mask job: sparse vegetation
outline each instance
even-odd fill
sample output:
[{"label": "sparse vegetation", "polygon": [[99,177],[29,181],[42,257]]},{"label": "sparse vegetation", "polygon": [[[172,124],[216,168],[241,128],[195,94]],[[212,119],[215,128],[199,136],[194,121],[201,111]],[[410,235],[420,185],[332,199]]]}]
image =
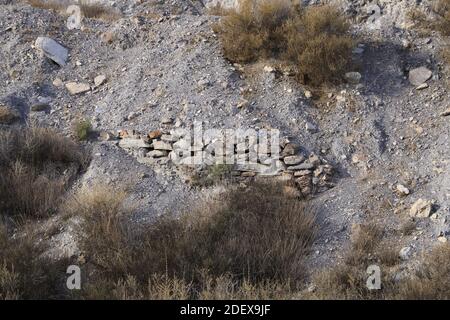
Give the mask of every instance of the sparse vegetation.
[{"label": "sparse vegetation", "polygon": [[354,44],[351,38],[348,34],[349,24],[336,8],[327,5],[302,7],[298,5],[294,5],[288,0],[278,0],[274,1],[262,0],[241,0],[240,9],[227,11],[219,24],[215,27],[215,31],[219,33],[225,56],[232,61],[239,62],[250,62],[263,58],[277,58],[281,63],[293,66],[297,70],[297,75],[302,82],[318,85],[339,80],[349,65],[351,57],[351,51]]},{"label": "sparse vegetation", "polygon": [[88,140],[89,136],[92,132],[92,125],[90,121],[86,119],[79,119],[74,122],[73,127],[73,132],[75,136],[79,141],[83,141]]},{"label": "sparse vegetation", "polygon": [[11,216],[16,216],[20,215],[36,217],[46,216],[55,210],[61,198],[62,193],[67,187],[70,181],[82,166],[86,164],[87,158],[83,152],[75,143],[51,130],[37,127],[22,129],[4,130],[0,131],[0,168],[2,173],[0,177],[0,211],[2,215]]},{"label": "sparse vegetation", "polygon": [[159,288],[162,283],[169,292],[182,292],[174,296],[188,296],[192,298],[212,298],[228,294],[243,294],[247,289],[258,295],[256,288],[266,288],[260,294],[276,295],[277,291],[269,292],[268,288],[276,287],[289,288],[299,283],[305,276],[303,263],[315,235],[314,215],[309,208],[297,200],[285,197],[278,187],[271,185],[259,184],[246,189],[232,189],[221,196],[223,201],[207,203],[192,212],[184,214],[179,217],[164,215],[146,226],[136,227],[126,223],[129,214],[122,206],[123,195],[100,189],[95,192],[83,193],[66,207],[74,214],[80,213],[84,220],[81,231],[81,247],[87,257],[88,265],[96,269],[96,276],[89,279],[89,284],[83,294],[91,298],[113,298],[119,287],[123,297],[123,290],[134,292],[132,296],[147,297],[161,297],[161,292],[148,291],[148,285]]},{"label": "sparse vegetation", "polygon": [[99,19],[107,21],[115,20],[119,18],[120,14],[114,9],[101,4],[96,3],[92,3],[86,0],[81,0],[77,3],[73,1],[69,0],[26,0],[30,5],[34,7],[48,10],[52,10],[61,14],[66,14],[67,7],[73,4],[80,6],[81,12],[84,17],[88,18]]},{"label": "sparse vegetation", "polygon": [[65,276],[65,271],[69,263],[65,259],[53,260],[44,256],[45,246],[38,242],[31,230],[26,230],[13,238],[10,231],[4,223],[0,221],[0,300],[33,299],[58,299],[63,298],[66,294],[63,287]]}]

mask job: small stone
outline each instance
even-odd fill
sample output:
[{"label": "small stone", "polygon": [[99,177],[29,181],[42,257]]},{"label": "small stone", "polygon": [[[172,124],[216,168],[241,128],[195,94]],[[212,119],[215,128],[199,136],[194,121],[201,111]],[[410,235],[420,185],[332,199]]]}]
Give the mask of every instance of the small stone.
[{"label": "small stone", "polygon": [[412,206],[410,209],[409,215],[412,217],[422,218],[426,218],[430,216],[432,209],[432,205],[431,201],[424,200],[422,199],[418,199]]},{"label": "small stone", "polygon": [[94,83],[96,87],[100,86],[105,83],[107,78],[106,77],[105,75],[99,75],[94,78]]},{"label": "small stone", "polygon": [[304,170],[310,170],[314,169],[314,165],[310,163],[302,163],[302,164],[294,166],[290,166],[286,169],[291,171]]},{"label": "small stone", "polygon": [[285,164],[288,165],[297,165],[301,163],[305,160],[305,157],[304,157],[300,155],[295,156],[295,155],[293,156],[288,156],[283,159]]},{"label": "small stone", "polygon": [[348,83],[354,84],[358,84],[360,81],[362,77],[362,75],[358,72],[347,72],[345,75],[345,79],[346,79]]},{"label": "small stone", "polygon": [[422,84],[417,87],[416,86],[416,90],[421,91],[419,90],[423,90],[430,87],[429,86],[427,83],[424,83]]},{"label": "small stone", "polygon": [[405,261],[410,259],[411,255],[411,247],[404,247],[400,250],[399,255],[399,257],[403,260]]},{"label": "small stone", "polygon": [[295,177],[307,176],[312,174],[313,173],[309,170],[297,170],[299,171],[295,171],[294,174]]},{"label": "small stone", "polygon": [[306,125],[306,130],[312,133],[314,133],[318,131],[318,129],[316,125],[310,122],[307,122]]},{"label": "small stone", "polygon": [[274,73],[275,71],[275,69],[273,67],[269,66],[265,65],[267,66],[264,66],[264,71],[268,73]]},{"label": "small stone", "polygon": [[304,94],[307,99],[311,99],[313,96],[312,92],[308,90],[306,90],[305,89]]},{"label": "small stone", "polygon": [[151,140],[152,139],[160,138],[162,135],[162,131],[158,130],[154,130],[152,131],[148,134],[148,136]]},{"label": "small stone", "polygon": [[84,83],[70,82],[65,84],[65,86],[71,95],[74,95],[84,93],[88,91],[90,91],[91,88],[90,88],[89,84]]},{"label": "small stone", "polygon": [[161,120],[161,124],[171,124],[173,123],[173,119],[170,117],[162,117]]},{"label": "small stone", "polygon": [[63,86],[64,85],[63,81],[59,78],[55,78],[52,84],[56,87],[58,87],[58,88]]},{"label": "small stone", "polygon": [[250,172],[242,172],[241,176],[244,177],[252,177],[256,176],[256,172],[252,171],[248,171]]},{"label": "small stone", "polygon": [[439,115],[443,116],[442,117],[450,116],[450,107]]},{"label": "small stone", "polygon": [[409,82],[416,87],[421,85],[431,78],[432,74],[432,71],[431,71],[425,67],[421,67],[419,68],[413,69],[409,71]]},{"label": "small stone", "polygon": [[285,157],[288,156],[292,156],[296,154],[298,150],[298,146],[292,143],[287,143],[284,148],[282,152],[281,151],[281,156]]},{"label": "small stone", "polygon": [[147,157],[158,158],[164,157],[168,156],[168,152],[165,150],[152,150],[146,154]]},{"label": "small stone", "polygon": [[447,242],[447,238],[444,236],[439,236],[437,239],[438,241],[442,243],[446,243]]},{"label": "small stone", "polygon": [[397,184],[396,189],[397,194],[401,196],[405,196],[410,194],[410,190],[408,188],[401,184]]},{"label": "small stone", "polygon": [[113,135],[110,133],[106,131],[101,131],[99,135],[99,140],[104,141],[108,141],[113,140]]},{"label": "small stone", "polygon": [[172,151],[172,149],[173,149],[171,144],[161,141],[154,141],[153,144],[153,148],[156,150],[163,150]]},{"label": "small stone", "polygon": [[130,138],[125,138],[119,141],[119,146],[123,148],[132,149],[146,148],[150,148],[152,146],[149,144],[142,139]]}]

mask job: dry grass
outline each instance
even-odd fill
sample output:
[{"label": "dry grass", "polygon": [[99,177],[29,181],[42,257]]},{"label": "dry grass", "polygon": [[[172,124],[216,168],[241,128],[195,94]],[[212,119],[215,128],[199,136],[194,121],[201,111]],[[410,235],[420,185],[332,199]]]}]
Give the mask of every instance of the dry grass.
[{"label": "dry grass", "polygon": [[19,119],[20,119],[20,115],[15,111],[5,106],[1,105],[0,106],[0,124],[11,124]]},{"label": "dry grass", "polygon": [[433,19],[431,19],[423,12],[419,10],[413,9],[408,12],[408,16],[410,20],[414,22],[416,28],[418,28],[421,33],[426,34],[433,30],[439,31],[442,35],[446,36],[450,36],[450,0],[436,0],[432,7]]},{"label": "dry grass", "polygon": [[[287,288],[300,282],[306,276],[303,263],[315,235],[314,215],[303,203],[283,195],[279,186],[259,184],[247,189],[232,189],[222,196],[222,201],[209,203],[192,212],[178,216],[164,215],[147,225],[141,226],[129,225],[129,212],[122,207],[123,194],[118,194],[102,188],[79,195],[67,207],[72,214],[81,214],[84,219],[80,233],[81,237],[80,244],[87,258],[89,268],[96,270],[82,295],[91,298],[116,298],[115,293],[120,292],[120,296],[129,296],[150,298],[163,296],[174,297],[208,298],[237,295],[243,295],[246,291],[267,296],[290,292]],[[270,292],[271,287],[278,287],[278,291]],[[172,291],[179,292],[171,296]]]},{"label": "dry grass", "polygon": [[433,10],[434,8],[434,12],[438,15],[438,20],[435,25],[435,28],[443,34],[443,35],[450,36],[450,0],[438,0],[435,4]]},{"label": "dry grass", "polygon": [[50,214],[54,211],[70,181],[88,161],[86,155],[75,143],[51,130],[37,127],[18,129],[6,131],[0,131],[0,167],[1,171],[0,180],[0,210],[2,215],[11,216],[21,215],[38,217]]},{"label": "dry grass", "polygon": [[83,17],[88,18],[98,19],[108,21],[113,21],[119,19],[120,15],[117,11],[112,8],[99,4],[93,4],[86,0],[80,0],[79,3],[69,0],[26,0],[30,5],[34,7],[48,10],[52,10],[61,14],[65,15],[68,7],[73,4],[79,5],[82,13]]},{"label": "dry grass", "polygon": [[298,5],[294,5],[288,0],[278,0],[274,1],[264,0],[242,0],[239,11],[233,10],[226,12],[220,23],[215,26],[215,31],[219,34],[222,44],[225,57],[234,62],[250,62],[263,58],[275,58],[284,64],[292,65],[296,69],[299,79],[310,84],[316,85],[339,80],[350,63],[351,53],[354,43],[348,34],[349,26],[345,19],[336,8],[329,6],[310,6],[304,9]]},{"label": "dry grass", "polygon": [[421,300],[426,299],[442,299],[446,300],[450,299],[450,244],[444,244],[434,248],[432,252],[425,256],[422,264],[417,272],[413,276],[402,281],[397,291],[392,294],[392,298],[399,299]]},{"label": "dry grass", "polygon": [[29,231],[19,236],[12,237],[11,231],[7,229],[6,225],[0,222],[0,300],[23,299],[56,299],[64,297],[65,294],[63,288],[65,273],[65,269],[68,264],[66,260],[53,261],[42,255],[45,248],[33,237]]},{"label": "dry grass", "polygon": [[[314,298],[325,299],[381,299],[385,297],[385,291],[390,290],[392,285],[392,280],[386,273],[387,267],[394,265],[398,262],[398,253],[394,250],[385,249],[381,242],[383,233],[379,226],[372,224],[362,224],[353,229],[351,247],[347,252],[344,258],[344,262],[331,269],[320,272],[315,275],[314,279],[317,289],[314,294]],[[366,271],[367,267],[373,264],[379,265],[382,270],[382,280],[383,290],[369,290],[366,286],[366,281],[368,277]]]}]

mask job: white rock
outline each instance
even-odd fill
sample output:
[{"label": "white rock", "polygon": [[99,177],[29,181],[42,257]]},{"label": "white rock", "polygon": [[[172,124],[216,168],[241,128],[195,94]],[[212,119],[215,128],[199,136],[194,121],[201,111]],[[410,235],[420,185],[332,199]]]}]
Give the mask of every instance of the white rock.
[{"label": "white rock", "polygon": [[173,149],[171,144],[167,143],[163,141],[154,141],[153,144],[153,148],[156,150],[164,150],[171,151]]},{"label": "white rock", "polygon": [[403,247],[400,251],[399,253],[399,257],[403,260],[405,261],[410,259],[411,255],[411,247]]},{"label": "white rock", "polygon": [[123,148],[132,149],[144,148],[148,148],[152,147],[148,143],[141,139],[131,138],[125,138],[119,141],[119,146]]},{"label": "white rock", "polygon": [[68,49],[67,49],[54,40],[50,38],[46,37],[38,37],[35,42],[35,47],[43,53],[47,57],[55,62],[61,66],[65,66],[68,58]]},{"label": "white rock", "polygon": [[91,88],[90,88],[89,84],[84,83],[70,82],[65,84],[65,86],[71,95],[74,95],[84,93],[88,91],[90,91]]},{"label": "white rock", "polygon": [[403,185],[401,184],[397,184],[396,189],[397,193],[401,195],[408,195],[410,194],[410,190]]},{"label": "white rock", "polygon": [[105,83],[107,78],[106,77],[105,75],[99,75],[94,78],[94,83],[96,87],[97,85],[97,87]]},{"label": "white rock", "polygon": [[412,206],[410,209],[409,215],[412,217],[422,218],[426,218],[430,216],[432,208],[432,204],[431,201],[424,200],[422,199],[418,199]]},{"label": "white rock", "polygon": [[413,69],[409,71],[409,82],[413,85],[417,87],[421,85],[431,78],[432,75],[432,71],[431,71],[425,67],[418,67],[420,68]]},{"label": "white rock", "polygon": [[288,156],[283,159],[285,164],[288,165],[296,165],[302,163],[305,159],[306,158],[300,155],[299,155],[297,156]]}]

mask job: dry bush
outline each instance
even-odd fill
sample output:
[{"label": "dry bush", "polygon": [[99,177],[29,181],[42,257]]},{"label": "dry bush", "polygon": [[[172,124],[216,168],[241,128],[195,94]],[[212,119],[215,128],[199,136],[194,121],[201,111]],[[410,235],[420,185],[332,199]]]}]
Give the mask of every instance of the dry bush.
[{"label": "dry bush", "polygon": [[350,63],[351,53],[354,46],[354,42],[350,37],[346,35],[349,29],[349,25],[336,8],[328,6],[321,6],[317,7],[308,7],[304,12],[301,19],[289,21],[285,27],[285,32],[287,39],[287,49],[285,53],[285,59],[290,62],[297,68],[298,74],[302,81],[316,85],[320,84],[333,82],[339,80],[348,68]]},{"label": "dry bush", "polygon": [[[398,253],[394,255],[394,250],[385,249],[381,241],[383,233],[379,226],[372,224],[363,224],[354,229],[352,235],[351,247],[346,253],[344,257],[344,262],[327,270],[321,271],[314,275],[314,281],[318,288],[314,293],[312,297],[322,299],[380,299],[385,298],[386,294],[392,290],[393,282],[391,275],[387,272],[389,266],[395,265],[398,261]],[[368,266],[373,264],[379,265],[382,270],[382,290],[369,290],[366,286],[366,281],[368,277],[366,270]]]},{"label": "dry bush", "polygon": [[310,6],[304,9],[298,5],[293,5],[290,0],[241,0],[239,10],[230,10],[215,27],[215,31],[219,33],[225,57],[232,61],[239,62],[250,62],[262,58],[277,58],[282,62],[294,66],[300,79],[305,82],[317,85],[328,82],[333,82],[340,79],[343,73],[349,65],[351,58],[351,53],[354,43],[348,34],[349,25],[337,9],[331,6]]},{"label": "dry bush", "polygon": [[88,158],[77,144],[49,129],[34,127],[22,129],[4,130],[0,132],[0,189],[0,211],[2,215],[45,216],[52,213],[56,208],[71,179],[87,164]]},{"label": "dry bush", "polygon": [[44,0],[27,0],[27,1],[31,6],[47,10],[52,10],[57,11],[59,12],[64,10],[69,4],[69,2],[67,1]]},{"label": "dry bush", "polygon": [[417,9],[413,9],[408,12],[408,18],[415,23],[414,24],[419,30],[423,35],[429,35],[430,31],[434,30],[439,31],[442,35],[449,36],[450,34],[450,0],[436,0],[432,6],[432,12],[434,16],[431,18],[421,11]]},{"label": "dry bush", "polygon": [[67,7],[73,4],[77,5],[80,7],[82,15],[87,18],[101,19],[107,21],[112,21],[120,18],[120,14],[114,9],[100,4],[91,3],[90,1],[86,0],[81,0],[77,3],[71,0],[26,0],[32,6],[38,8],[55,11],[61,14],[66,14]]},{"label": "dry bush", "polygon": [[0,106],[0,124],[10,124],[20,119],[20,115],[15,111],[5,106],[1,105]]},{"label": "dry bush", "polygon": [[[115,297],[113,292],[122,292],[121,296],[161,297],[172,286],[178,287],[176,296],[187,295],[197,298],[244,294],[242,290],[254,291],[254,297],[264,288],[267,296],[270,287],[285,288],[302,280],[305,275],[303,263],[315,234],[314,216],[309,208],[297,200],[284,196],[279,185],[258,184],[247,189],[231,189],[221,196],[221,203],[208,203],[194,211],[180,216],[164,215],[147,225],[136,226],[130,224],[129,214],[122,206],[123,195],[101,189],[81,194],[67,206],[72,214],[81,213],[84,221],[81,226],[80,246],[87,258],[88,264],[96,270],[95,275],[88,280],[88,285],[83,293],[85,297]],[[233,282],[233,291],[222,289],[224,280]],[[128,282],[139,288],[123,288]],[[207,290],[211,285],[215,290]],[[149,286],[158,290],[149,290]]]},{"label": "dry bush", "polygon": [[449,36],[450,34],[450,0],[438,0],[435,4],[434,8],[434,12],[438,15],[438,20],[435,25],[436,29],[442,33],[444,35]]},{"label": "dry bush", "polygon": [[414,275],[403,280],[400,284],[398,290],[392,294],[392,298],[397,299],[408,299],[412,300],[427,299],[450,299],[450,244],[438,245],[430,254],[425,256],[422,264]]},{"label": "dry bush", "polygon": [[0,300],[21,299],[58,299],[64,297],[65,273],[66,268],[69,263],[65,259],[54,261],[42,255],[45,248],[31,235],[30,230],[19,236],[12,237],[5,224],[0,222]]}]

